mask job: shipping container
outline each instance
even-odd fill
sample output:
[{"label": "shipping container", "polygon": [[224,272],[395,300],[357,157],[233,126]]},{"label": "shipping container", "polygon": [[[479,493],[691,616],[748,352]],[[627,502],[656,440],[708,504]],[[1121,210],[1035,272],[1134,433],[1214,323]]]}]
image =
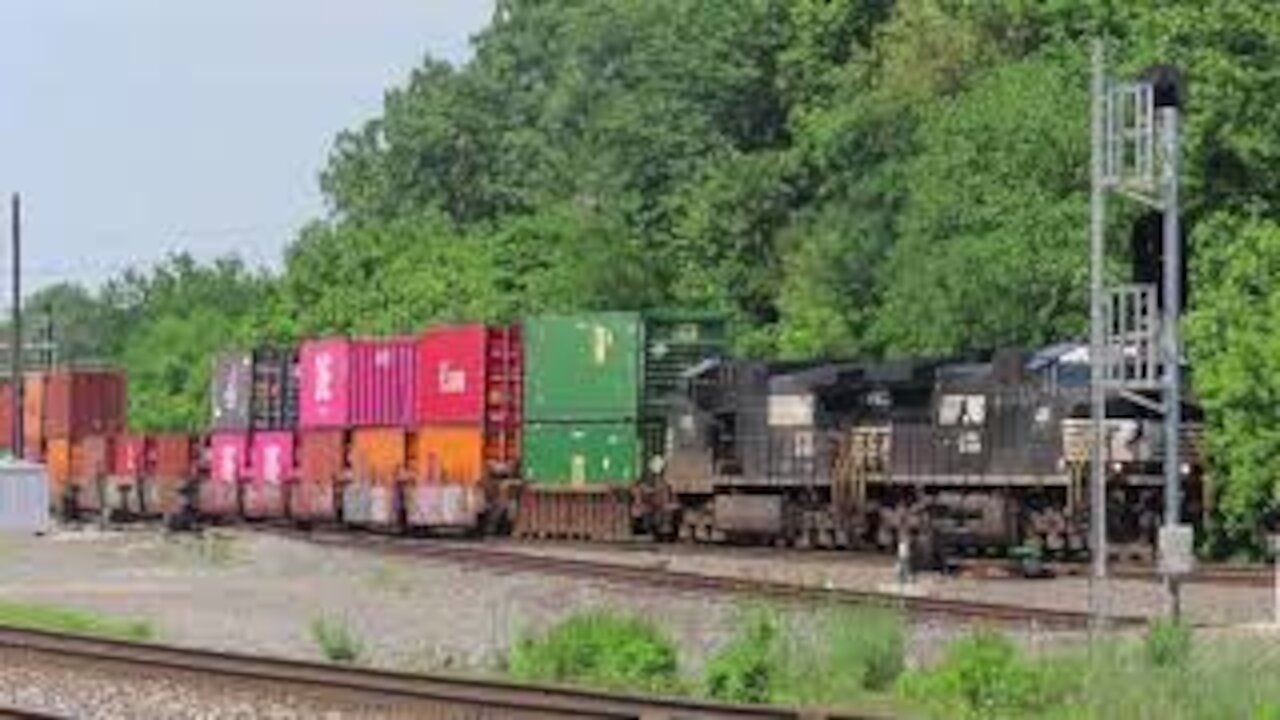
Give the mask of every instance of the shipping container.
[{"label": "shipping container", "polygon": [[46,451],[46,461],[54,504],[60,509],[67,493],[71,478],[72,462],[72,450],[70,441],[63,438],[49,439]]},{"label": "shipping container", "polygon": [[345,450],[345,430],[310,429],[301,431],[298,436],[298,481],[292,485],[288,494],[288,500],[291,518],[302,520],[331,520],[336,518],[337,509],[335,498],[337,484],[343,477],[346,465]]},{"label": "shipping container", "polygon": [[160,478],[186,480],[193,476],[193,445],[191,436],[177,433],[155,435],[153,439],[153,458],[151,462],[151,473]]},{"label": "shipping container", "polygon": [[294,478],[294,435],[290,432],[276,431],[255,433],[252,439],[251,481],[243,489],[243,502],[245,515],[255,518],[283,517],[286,500],[286,484]]},{"label": "shipping container", "polygon": [[110,471],[113,457],[111,436],[94,435],[75,439],[71,443],[70,485],[75,488],[76,509],[96,511],[101,511],[108,500],[104,497],[106,491],[106,478]]},{"label": "shipping container", "polygon": [[243,479],[249,477],[249,435],[244,432],[221,432],[213,435],[210,442],[209,478],[207,482],[200,483],[198,493],[198,506],[203,514],[218,516],[234,516],[240,513],[240,486]]},{"label": "shipping container", "polygon": [[519,326],[488,327],[483,324],[432,328],[424,333],[419,348],[418,386],[419,390],[418,421],[435,425],[450,423],[474,424],[489,422],[505,426],[518,425],[522,395],[522,347]]},{"label": "shipping container", "polygon": [[112,370],[65,370],[49,373],[44,402],[44,435],[50,438],[66,438],[75,439],[89,435],[118,433],[123,431],[126,425],[127,402],[125,374]]},{"label": "shipping container", "polygon": [[416,341],[408,338],[375,339],[351,342],[350,373],[351,425],[356,426],[386,426],[409,427],[415,424],[416,412],[418,356]]},{"label": "shipping container", "polygon": [[51,524],[49,512],[51,502],[48,469],[37,464],[18,461],[0,463],[0,530],[7,532],[21,531],[40,534],[49,531]]},{"label": "shipping container", "polygon": [[45,394],[47,376],[43,373],[26,373],[23,379],[23,449],[25,458],[32,461],[39,462],[44,460],[44,428]]},{"label": "shipping container", "polygon": [[0,382],[0,450],[13,451],[13,407],[12,402],[13,398],[11,382]]},{"label": "shipping container", "polygon": [[356,481],[383,484],[391,484],[406,467],[406,432],[398,428],[356,428],[351,433],[351,467]]},{"label": "shipping container", "polygon": [[431,425],[420,428],[415,435],[411,453],[413,474],[420,481],[431,483],[478,484],[486,478],[485,445],[485,433],[482,426]]},{"label": "shipping container", "polygon": [[299,416],[299,379],[298,356],[296,350],[283,348],[261,348],[254,351],[253,358],[251,400],[251,423],[254,430],[282,430],[297,428]]},{"label": "shipping container", "polygon": [[215,430],[237,431],[249,429],[251,425],[253,378],[253,358],[251,353],[245,352],[224,353],[214,359],[213,379],[211,392],[212,414],[212,425]]},{"label": "shipping container", "polygon": [[212,435],[210,443],[210,464],[209,477],[215,483],[236,484],[250,476],[249,438],[248,433],[223,432]]},{"label": "shipping container", "polygon": [[110,474],[114,455],[113,450],[114,436],[95,435],[79,438],[72,441],[72,459],[71,476],[73,480],[92,480],[98,478],[104,478]]},{"label": "shipping container", "polygon": [[576,421],[633,419],[638,416],[640,402],[642,326],[640,316],[634,313],[596,313],[590,314],[540,317],[526,320],[523,329],[525,366],[524,371],[525,391],[524,416],[527,421],[538,422],[557,420]]},{"label": "shipping container", "polygon": [[294,434],[290,432],[276,431],[254,433],[252,441],[251,479],[254,483],[276,485],[280,485],[295,478]]},{"label": "shipping container", "polygon": [[301,389],[300,406],[300,426],[304,428],[339,428],[347,426],[350,421],[350,342],[344,339],[328,339],[304,342],[299,350],[299,373]]},{"label": "shipping container", "polygon": [[306,521],[324,521],[337,519],[337,504],[335,499],[336,487],[333,483],[326,482],[322,483],[300,480],[290,486],[287,494],[290,517],[295,520]]},{"label": "shipping container", "polygon": [[299,479],[303,482],[333,484],[341,479],[346,466],[345,449],[345,432],[341,430],[304,430],[299,435],[298,443],[299,467]]},{"label": "shipping container", "polygon": [[163,515],[171,515],[180,512],[186,502],[183,495],[183,487],[193,480],[195,443],[190,435],[176,433],[152,436],[146,465],[148,469],[141,482],[141,492],[142,512]]},{"label": "shipping container", "polygon": [[128,478],[138,478],[148,471],[147,465],[148,455],[148,444],[146,436],[134,434],[126,434],[115,437],[114,457],[111,474],[117,477]]},{"label": "shipping container", "polygon": [[534,485],[579,487],[593,485],[629,485],[640,478],[640,441],[637,423],[632,422],[585,422],[581,423],[526,423],[522,464],[524,477]]}]

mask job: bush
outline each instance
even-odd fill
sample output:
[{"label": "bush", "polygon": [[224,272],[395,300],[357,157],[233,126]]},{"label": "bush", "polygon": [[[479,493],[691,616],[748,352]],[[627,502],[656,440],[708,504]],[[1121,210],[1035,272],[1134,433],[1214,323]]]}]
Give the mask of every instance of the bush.
[{"label": "bush", "polygon": [[323,618],[317,618],[311,622],[311,633],[326,658],[332,662],[352,663],[356,662],[362,653],[362,645],[359,640],[343,621],[333,621]]},{"label": "bush", "polygon": [[982,629],[954,641],[946,650],[943,661],[934,668],[904,676],[900,685],[902,694],[947,717],[993,718],[1017,716],[1045,711],[1060,703],[1079,687],[1081,680],[1080,665],[1065,660],[1030,662],[1021,657],[1016,646],[1005,635]]},{"label": "bush", "polygon": [[1145,639],[1145,645],[1147,660],[1155,668],[1183,666],[1191,655],[1192,638],[1190,626],[1171,620],[1162,618],[1154,621],[1148,629]]},{"label": "bush", "polygon": [[902,620],[897,614],[882,610],[837,610],[820,618],[814,635],[803,634],[794,629],[787,633],[780,632],[783,624],[766,611],[749,612],[742,618],[735,638],[708,663],[704,683],[707,694],[713,698],[728,701],[834,705],[847,704],[860,699],[869,691],[882,690],[891,685],[903,669],[905,641]]},{"label": "bush", "polygon": [[575,614],[556,625],[541,637],[528,636],[520,640],[511,652],[508,663],[509,672],[516,678],[528,681],[582,684],[610,689],[658,693],[670,693],[680,690],[677,647],[651,623],[643,619],[601,611]]},{"label": "bush", "polygon": [[778,630],[774,619],[766,612],[755,612],[745,617],[734,639],[710,660],[705,671],[705,689],[708,697],[729,702],[746,703],[766,703],[772,700],[782,673],[776,645]]}]

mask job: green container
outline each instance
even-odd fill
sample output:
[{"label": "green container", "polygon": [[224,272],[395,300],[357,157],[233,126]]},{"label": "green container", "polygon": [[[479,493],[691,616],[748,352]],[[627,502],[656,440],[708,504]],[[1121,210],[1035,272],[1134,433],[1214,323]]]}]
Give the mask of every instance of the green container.
[{"label": "green container", "polygon": [[525,362],[525,396],[524,417],[530,421],[612,421],[637,418],[640,404],[642,326],[639,314],[616,312],[530,318],[524,324]]},{"label": "green container", "polygon": [[561,486],[566,488],[611,485],[628,486],[640,478],[640,440],[637,425],[633,422],[592,422],[544,423],[534,422],[525,424],[522,451],[522,466],[525,479],[535,485],[552,487]]},{"label": "green container", "polygon": [[657,419],[665,418],[670,409],[671,401],[681,391],[681,377],[684,372],[707,359],[724,355],[727,348],[727,325],[724,317],[719,315],[684,313],[651,313],[645,316],[645,343],[643,404],[646,417]]}]

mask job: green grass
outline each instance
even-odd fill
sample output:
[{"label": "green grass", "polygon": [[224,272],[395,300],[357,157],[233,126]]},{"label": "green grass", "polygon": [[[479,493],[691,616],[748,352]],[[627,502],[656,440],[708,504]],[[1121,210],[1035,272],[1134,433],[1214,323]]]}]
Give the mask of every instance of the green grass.
[{"label": "green grass", "polygon": [[0,626],[21,629],[73,634],[112,639],[136,641],[154,640],[156,634],[152,625],[145,621],[122,619],[54,605],[7,602],[0,602]]},{"label": "green grass", "polygon": [[704,693],[711,698],[729,701],[799,705],[864,706],[869,698],[890,688],[904,667],[905,629],[901,616],[888,610],[870,609],[834,609],[820,614],[808,628],[792,627],[775,612],[767,609],[748,610],[740,617],[733,639],[709,660],[704,672]]},{"label": "green grass", "polygon": [[363,644],[355,633],[348,626],[344,621],[320,617],[313,619],[310,625],[311,634],[325,657],[332,662],[349,663],[354,663],[358,661],[363,652]]},{"label": "green grass", "polygon": [[1280,651],[1264,640],[1197,640],[1193,644],[1190,630],[1158,621],[1142,639],[1098,641],[1085,652],[1061,653],[1033,659],[1024,655],[1005,637],[988,631],[964,636],[949,646],[942,661],[932,667],[905,675],[899,684],[900,697],[929,717],[948,718],[1083,720],[1175,720],[1280,719]]},{"label": "green grass", "polygon": [[519,640],[509,655],[507,669],[512,676],[523,681],[576,684],[615,690],[626,690],[651,693],[676,694],[684,692],[680,679],[677,646],[653,623],[642,618],[605,611],[589,611],[572,615],[540,635],[527,635]]}]

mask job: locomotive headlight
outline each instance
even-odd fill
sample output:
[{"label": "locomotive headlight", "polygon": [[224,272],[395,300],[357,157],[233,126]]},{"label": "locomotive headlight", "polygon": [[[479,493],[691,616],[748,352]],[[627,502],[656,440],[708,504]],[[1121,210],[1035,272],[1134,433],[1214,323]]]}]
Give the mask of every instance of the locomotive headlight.
[{"label": "locomotive headlight", "polygon": [[1119,462],[1112,462],[1112,472],[1119,473],[1123,468],[1123,464]]},{"label": "locomotive headlight", "polygon": [[1191,472],[1191,468],[1189,464],[1185,462],[1180,465],[1179,469],[1181,475],[1185,476],[1189,476]]}]

